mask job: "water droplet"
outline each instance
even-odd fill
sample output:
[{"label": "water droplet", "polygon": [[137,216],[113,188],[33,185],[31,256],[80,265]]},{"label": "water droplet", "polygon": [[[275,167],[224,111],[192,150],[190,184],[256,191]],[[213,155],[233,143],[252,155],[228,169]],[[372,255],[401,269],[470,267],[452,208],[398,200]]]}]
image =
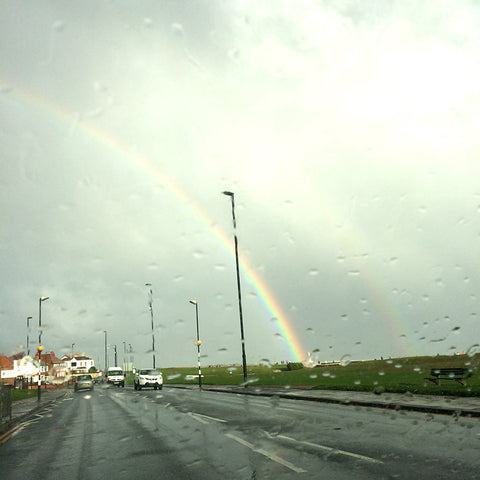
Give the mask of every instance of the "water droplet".
[{"label": "water droplet", "polygon": [[309,275],[312,276],[317,276],[319,274],[319,270],[317,269],[312,269],[309,271]]},{"label": "water droplet", "polygon": [[341,263],[343,263],[345,260],[345,256],[337,256],[337,261]]},{"label": "water droplet", "polygon": [[419,366],[415,366],[413,369],[414,371],[418,373],[422,373],[422,371],[420,367]]},{"label": "water droplet", "polygon": [[216,264],[215,267],[215,269],[221,271],[225,270],[226,267],[225,264]]},{"label": "water droplet", "polygon": [[259,381],[259,378],[255,377],[251,377],[247,379],[247,381],[240,384],[242,386],[246,386],[250,384],[255,383]]},{"label": "water droplet", "polygon": [[205,257],[205,253],[199,250],[196,250],[193,254],[194,258],[199,259],[201,259]]},{"label": "water droplet", "polygon": [[398,368],[396,369],[401,368],[404,366],[401,364],[397,363],[396,365],[395,363],[395,368]]},{"label": "water droplet", "polygon": [[223,347],[220,348],[216,351],[221,352],[226,352],[227,350],[227,348]]},{"label": "water droplet", "polygon": [[458,332],[458,329],[459,331],[461,327],[459,326],[457,326],[453,328],[452,331],[453,332]]},{"label": "water droplet", "polygon": [[61,20],[57,21],[55,21],[52,26],[52,30],[59,32],[63,31],[63,30],[65,26],[65,22]]},{"label": "water droplet", "polygon": [[310,327],[309,326],[306,330],[307,332],[312,334],[314,333],[314,329]]},{"label": "water droplet", "polygon": [[327,372],[323,372],[322,375],[322,376],[326,377],[330,377],[330,372],[326,371]]},{"label": "water droplet", "polygon": [[361,384],[361,380],[358,379],[354,381],[355,386],[356,385],[360,385]]},{"label": "water droplet", "polygon": [[310,373],[309,378],[314,379],[316,379],[318,377],[317,374],[311,374]]},{"label": "water droplet", "polygon": [[173,380],[178,378],[182,376],[181,375],[180,373],[170,373],[172,374],[168,374],[167,377],[168,380]]},{"label": "water droplet", "polygon": [[350,364],[351,362],[351,355],[349,354],[345,354],[340,360],[340,365],[342,366],[346,366]]},{"label": "water droplet", "polygon": [[143,20],[144,25],[149,28],[152,26],[153,22],[151,18],[147,17],[146,16]]},{"label": "water droplet", "polygon": [[182,25],[178,23],[174,23],[171,25],[171,29],[173,33],[179,36],[184,36],[184,29]]},{"label": "water droplet", "polygon": [[474,354],[480,353],[480,345],[478,344],[474,344],[468,348],[466,352],[466,355],[471,356],[476,355]]},{"label": "water droplet", "polygon": [[349,276],[358,276],[360,275],[360,271],[358,270],[350,270],[348,273]]},{"label": "water droplet", "polygon": [[383,376],[385,375],[385,372],[382,370],[381,369],[378,373],[378,375]]}]

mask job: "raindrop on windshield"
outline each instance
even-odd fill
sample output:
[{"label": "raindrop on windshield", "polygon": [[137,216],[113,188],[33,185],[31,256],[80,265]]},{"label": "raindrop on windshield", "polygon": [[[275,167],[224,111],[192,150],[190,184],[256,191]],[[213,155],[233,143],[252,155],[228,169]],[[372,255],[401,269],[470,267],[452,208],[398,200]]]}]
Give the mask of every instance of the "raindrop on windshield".
[{"label": "raindrop on windshield", "polygon": [[351,355],[349,354],[344,354],[340,360],[340,365],[342,366],[346,366],[350,364],[351,362]]}]

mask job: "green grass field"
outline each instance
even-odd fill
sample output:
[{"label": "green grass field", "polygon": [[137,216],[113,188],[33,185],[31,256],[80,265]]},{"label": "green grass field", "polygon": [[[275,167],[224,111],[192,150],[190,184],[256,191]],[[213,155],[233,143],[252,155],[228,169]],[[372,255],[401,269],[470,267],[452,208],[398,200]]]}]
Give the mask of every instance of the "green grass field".
[{"label": "green grass field", "polygon": [[12,401],[21,400],[26,398],[35,397],[39,394],[38,393],[36,389],[27,390],[17,389],[13,389],[12,392]]},{"label": "green grass field", "polygon": [[[304,386],[317,389],[331,389],[361,391],[368,391],[378,393],[386,392],[462,396],[480,396],[480,354],[471,357],[465,356],[405,357],[393,359],[352,362],[347,365],[325,366],[288,371],[284,365],[262,366],[248,366],[248,384],[252,386],[274,385],[287,387]],[[236,367],[202,367],[202,384],[207,385],[239,385],[243,383],[243,375],[242,366]],[[441,380],[441,385],[437,385],[425,379],[430,377],[430,368],[462,367],[470,369],[471,376],[467,380],[467,387],[453,380]],[[169,368],[161,369],[165,384],[198,384],[198,377],[186,377],[198,375],[198,368]]]}]

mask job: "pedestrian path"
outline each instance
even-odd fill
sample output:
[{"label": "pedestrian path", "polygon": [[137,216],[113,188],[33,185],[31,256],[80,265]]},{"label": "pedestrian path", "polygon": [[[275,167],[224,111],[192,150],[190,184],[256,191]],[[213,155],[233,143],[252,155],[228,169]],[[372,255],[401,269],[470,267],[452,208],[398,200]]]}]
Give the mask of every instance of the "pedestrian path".
[{"label": "pedestrian path", "polygon": [[402,410],[406,410],[460,416],[480,417],[480,397],[451,397],[431,395],[421,395],[388,393],[376,394],[372,392],[363,392],[328,390],[319,390],[294,388],[250,386],[246,388],[239,386],[203,386],[204,390],[218,391],[261,396],[277,396],[283,398],[330,403]]},{"label": "pedestrian path", "polygon": [[0,432],[6,431],[14,425],[46,406],[58,399],[66,395],[69,391],[67,388],[58,388],[54,389],[41,390],[40,402],[37,396],[12,402],[12,408],[11,417],[5,417],[1,419]]}]

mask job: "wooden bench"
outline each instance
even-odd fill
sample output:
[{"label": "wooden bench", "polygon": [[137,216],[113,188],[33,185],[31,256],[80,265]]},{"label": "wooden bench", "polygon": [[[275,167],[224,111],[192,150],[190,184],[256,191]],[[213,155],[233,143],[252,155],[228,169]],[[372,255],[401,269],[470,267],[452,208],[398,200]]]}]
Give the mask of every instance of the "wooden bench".
[{"label": "wooden bench", "polygon": [[430,374],[433,378],[424,378],[430,381],[436,384],[436,385],[440,385],[440,380],[451,380],[456,381],[464,386],[467,386],[466,379],[472,375],[467,368],[462,368],[457,367],[453,368],[432,368]]}]

